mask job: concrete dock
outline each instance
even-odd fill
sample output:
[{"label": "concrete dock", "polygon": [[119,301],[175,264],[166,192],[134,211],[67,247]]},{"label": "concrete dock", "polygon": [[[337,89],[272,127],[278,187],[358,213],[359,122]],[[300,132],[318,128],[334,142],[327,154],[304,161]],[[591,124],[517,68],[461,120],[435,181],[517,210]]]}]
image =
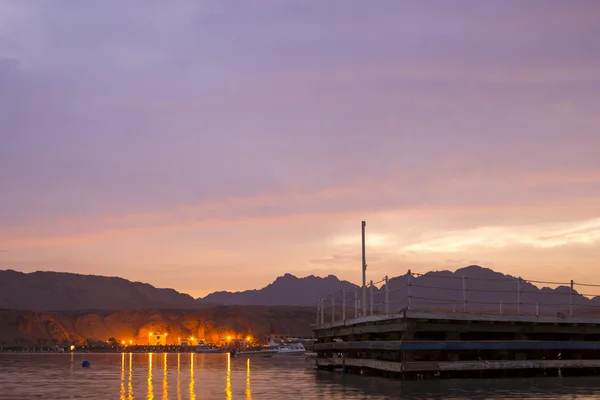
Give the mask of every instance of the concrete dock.
[{"label": "concrete dock", "polygon": [[313,329],[317,341],[314,350],[317,354],[315,364],[318,369],[340,369],[346,372],[380,375],[410,379],[492,377],[511,376],[546,376],[587,375],[600,373],[600,318],[566,317],[558,312],[555,316],[480,314],[453,312],[428,312],[403,309],[397,313],[385,315],[374,315],[314,325]]}]

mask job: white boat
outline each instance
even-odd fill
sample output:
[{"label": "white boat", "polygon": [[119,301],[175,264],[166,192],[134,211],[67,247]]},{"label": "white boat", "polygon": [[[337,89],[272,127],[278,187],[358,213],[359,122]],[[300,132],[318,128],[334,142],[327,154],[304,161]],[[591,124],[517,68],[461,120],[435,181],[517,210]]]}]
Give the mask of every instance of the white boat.
[{"label": "white boat", "polygon": [[236,358],[262,358],[271,357],[275,356],[279,351],[276,349],[262,348],[264,349],[256,350],[242,351],[232,354]]},{"label": "white boat", "polygon": [[241,351],[233,354],[234,357],[242,357],[246,358],[255,357],[262,358],[260,357],[300,356],[306,353],[305,347],[300,343],[277,343],[270,339],[267,345],[258,350]]},{"label": "white boat", "polygon": [[305,354],[306,350],[304,346],[300,343],[291,343],[287,344],[281,344],[278,349],[277,352],[277,356],[301,356]]}]

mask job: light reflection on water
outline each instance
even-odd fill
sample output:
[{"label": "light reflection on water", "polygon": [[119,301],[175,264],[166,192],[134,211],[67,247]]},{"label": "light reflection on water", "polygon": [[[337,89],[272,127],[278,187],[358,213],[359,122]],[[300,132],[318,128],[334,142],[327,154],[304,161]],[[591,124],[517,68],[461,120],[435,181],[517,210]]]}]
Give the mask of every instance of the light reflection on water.
[{"label": "light reflection on water", "polygon": [[231,358],[230,353],[227,353],[227,366],[226,383],[225,388],[226,398],[227,400],[231,400],[232,398],[231,383]]},{"label": "light reflection on water", "polygon": [[247,362],[246,382],[246,392],[245,390],[246,398],[247,400],[251,400],[252,398],[251,392],[250,377],[250,360],[248,357]]},{"label": "light reflection on water", "polygon": [[163,379],[162,383],[163,391],[163,395],[162,399],[164,400],[168,400],[168,380],[167,357],[167,353],[164,353],[163,368]]},{"label": "light reflection on water", "polygon": [[180,377],[181,373],[180,367],[181,363],[181,355],[179,352],[177,355],[177,400],[181,400],[181,381]]},{"label": "light reflection on water", "polygon": [[190,398],[191,400],[195,400],[196,399],[195,392],[194,371],[194,353],[190,353],[190,377],[189,390]]},{"label": "light reflection on water", "polygon": [[[309,399],[319,398],[324,399],[507,399],[511,398],[600,400],[600,378],[565,378],[485,380],[423,381],[409,382],[317,371],[307,368],[307,363],[302,357],[255,359],[232,358],[227,354],[131,354],[36,354],[0,353],[0,399],[25,399],[37,397],[51,400],[70,398],[135,400],[133,399],[194,399],[198,398],[219,399]],[[84,359],[91,361],[91,368],[80,368]]]},{"label": "light reflection on water", "polygon": [[129,352],[129,366],[128,385],[128,400],[133,400],[134,398],[133,392],[132,373],[132,368],[133,362],[132,364],[133,354]]},{"label": "light reflection on water", "polygon": [[153,353],[148,353],[148,376],[147,380],[148,384],[147,397],[148,400],[153,400],[154,398],[153,384],[152,379],[153,381],[153,376],[152,369],[153,371],[152,363],[152,359]]},{"label": "light reflection on water", "polygon": [[125,393],[125,353],[122,353],[121,368],[121,377],[120,396],[120,400],[126,400]]}]

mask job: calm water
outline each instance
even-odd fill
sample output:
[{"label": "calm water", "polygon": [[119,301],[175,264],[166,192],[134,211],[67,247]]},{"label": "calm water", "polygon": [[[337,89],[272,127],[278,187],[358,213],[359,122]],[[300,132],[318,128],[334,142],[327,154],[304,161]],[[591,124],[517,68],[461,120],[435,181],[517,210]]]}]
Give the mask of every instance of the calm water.
[{"label": "calm water", "polygon": [[[281,399],[455,399],[600,399],[600,378],[567,378],[487,380],[467,380],[404,382],[336,373],[313,371],[302,357],[259,359],[254,360],[232,359],[226,354],[209,355],[195,354],[7,354],[0,354],[0,399],[28,399],[32,398],[55,399]],[[84,359],[90,360],[92,367],[86,370],[80,366]]]}]

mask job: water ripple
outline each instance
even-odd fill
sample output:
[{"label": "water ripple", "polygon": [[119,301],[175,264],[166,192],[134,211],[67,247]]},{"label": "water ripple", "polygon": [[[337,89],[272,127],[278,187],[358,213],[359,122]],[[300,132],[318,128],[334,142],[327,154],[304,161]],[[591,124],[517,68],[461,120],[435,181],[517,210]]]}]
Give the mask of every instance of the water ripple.
[{"label": "water ripple", "polygon": [[[562,399],[600,400],[600,381],[596,378],[561,378],[482,380],[401,381],[311,370],[303,358],[233,359],[226,354],[40,354],[1,353],[0,357],[1,399],[18,399],[41,398],[50,400],[61,399],[174,399],[284,399],[448,399]],[[81,368],[81,363],[85,358],[91,362],[91,368]]]}]

